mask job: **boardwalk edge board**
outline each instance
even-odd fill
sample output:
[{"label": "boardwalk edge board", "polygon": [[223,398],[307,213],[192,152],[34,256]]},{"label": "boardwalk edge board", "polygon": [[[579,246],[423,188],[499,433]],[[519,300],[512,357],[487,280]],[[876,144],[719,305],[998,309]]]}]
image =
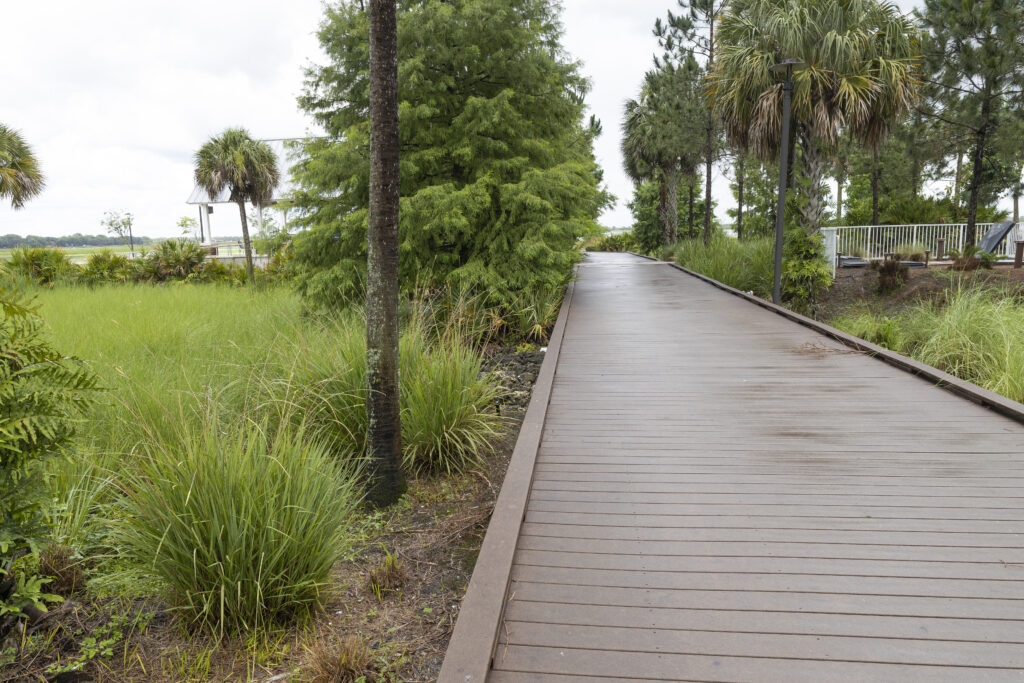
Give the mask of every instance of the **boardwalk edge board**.
[{"label": "boardwalk edge board", "polygon": [[720,289],[816,331],[845,345],[933,383],[959,396],[1024,424],[1024,405],[972,383],[958,378],[931,366],[902,355],[760,298],[732,287],[675,263],[640,254],[629,252],[635,256],[665,264]]},{"label": "boardwalk edge board", "polygon": [[559,314],[551,336],[511,458],[455,625],[438,680],[442,683],[478,683],[486,680],[496,646],[511,577],[512,561],[526,509],[561,347],[574,289],[574,278],[568,284]]}]

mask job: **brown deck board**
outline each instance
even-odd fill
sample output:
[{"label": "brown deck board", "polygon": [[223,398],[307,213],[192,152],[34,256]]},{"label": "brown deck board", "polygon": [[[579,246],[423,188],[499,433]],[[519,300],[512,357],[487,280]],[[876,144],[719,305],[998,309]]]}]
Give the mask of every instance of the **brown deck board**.
[{"label": "brown deck board", "polygon": [[570,683],[586,680],[757,681],[1023,681],[1024,667],[1024,424],[1008,417],[1020,408],[982,393],[936,387],[945,377],[899,361],[883,363],[830,337],[669,267],[625,254],[595,254],[582,264],[565,321],[530,486],[514,545],[504,609],[495,614],[496,647],[482,654],[492,669],[469,678],[453,675],[458,663],[446,661],[441,680]]}]

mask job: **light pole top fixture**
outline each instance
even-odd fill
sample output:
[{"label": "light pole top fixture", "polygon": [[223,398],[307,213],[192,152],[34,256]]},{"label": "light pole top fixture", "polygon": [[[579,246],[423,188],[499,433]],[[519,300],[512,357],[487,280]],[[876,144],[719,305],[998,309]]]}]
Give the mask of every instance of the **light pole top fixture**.
[{"label": "light pole top fixture", "polygon": [[798,70],[807,65],[801,60],[794,58],[788,58],[770,67],[771,70],[777,72],[789,72],[791,69]]}]

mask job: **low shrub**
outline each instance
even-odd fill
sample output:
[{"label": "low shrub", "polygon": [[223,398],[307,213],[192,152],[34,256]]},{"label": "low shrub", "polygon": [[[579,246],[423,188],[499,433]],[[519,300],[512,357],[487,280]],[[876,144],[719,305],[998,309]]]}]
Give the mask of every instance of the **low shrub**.
[{"label": "low shrub", "polygon": [[586,251],[609,252],[614,252],[639,251],[639,247],[637,242],[631,232],[623,232],[621,233],[609,234],[598,238],[586,247]]},{"label": "low shrub", "polygon": [[205,253],[197,242],[183,238],[165,240],[157,244],[155,248],[147,252],[138,267],[138,279],[162,282],[169,280],[183,280],[198,277],[205,257]]},{"label": "low shrub", "polygon": [[878,281],[877,290],[879,294],[888,294],[894,292],[899,289],[905,284],[909,271],[909,267],[903,263],[897,258],[893,258],[878,262],[872,262],[871,266],[878,274]]},{"label": "low shrub", "polygon": [[806,313],[813,307],[818,297],[833,283],[833,276],[830,268],[823,256],[824,250],[823,238],[820,232],[812,235],[806,234],[803,229],[797,228],[786,232],[784,244],[782,275],[782,299],[788,307],[797,312]]},{"label": "low shrub", "polygon": [[135,277],[137,271],[133,263],[126,256],[116,253],[109,249],[104,249],[91,255],[81,273],[81,279],[85,284],[94,285],[116,282],[122,283],[132,281]]},{"label": "low shrub", "polygon": [[306,618],[325,599],[330,569],[344,551],[347,518],[360,500],[353,475],[342,470],[323,444],[299,429],[270,433],[258,424],[235,424],[229,429],[211,422],[197,432],[186,428],[174,444],[156,443],[147,445],[136,470],[127,473],[121,483],[126,495],[122,541],[127,551],[162,580],[170,599],[187,625],[223,635],[249,632]]},{"label": "low shrub", "polygon": [[8,266],[13,273],[36,285],[50,286],[63,279],[73,279],[80,268],[71,262],[63,250],[47,247],[23,247],[12,251]]}]

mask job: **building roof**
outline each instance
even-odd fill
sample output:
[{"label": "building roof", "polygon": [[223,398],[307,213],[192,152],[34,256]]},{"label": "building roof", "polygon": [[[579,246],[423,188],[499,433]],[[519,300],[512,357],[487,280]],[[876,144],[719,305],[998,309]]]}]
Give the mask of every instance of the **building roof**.
[{"label": "building roof", "polygon": [[[285,138],[283,139],[265,139],[260,141],[269,145],[277,156],[281,179],[274,191],[271,203],[275,203],[284,199],[291,193],[293,186],[290,169],[298,160],[301,150],[300,144],[302,138]],[[185,203],[192,205],[231,203],[229,190],[225,188],[216,198],[211,199],[205,189],[196,184]]]}]

